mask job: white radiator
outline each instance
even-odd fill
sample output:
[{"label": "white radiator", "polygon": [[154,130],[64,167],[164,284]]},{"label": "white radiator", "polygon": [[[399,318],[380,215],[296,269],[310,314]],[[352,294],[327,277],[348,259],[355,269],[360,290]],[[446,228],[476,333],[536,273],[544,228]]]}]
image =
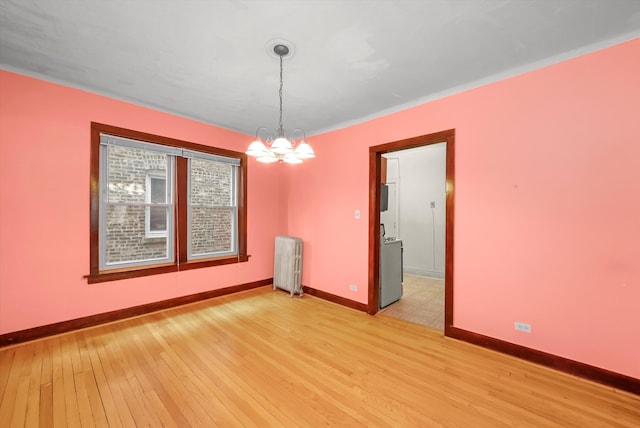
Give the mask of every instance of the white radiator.
[{"label": "white radiator", "polygon": [[303,293],[301,282],[302,258],[302,239],[288,236],[277,236],[275,240],[274,272],[273,285],[273,289],[279,288],[290,292],[291,296],[298,293],[301,297]]}]

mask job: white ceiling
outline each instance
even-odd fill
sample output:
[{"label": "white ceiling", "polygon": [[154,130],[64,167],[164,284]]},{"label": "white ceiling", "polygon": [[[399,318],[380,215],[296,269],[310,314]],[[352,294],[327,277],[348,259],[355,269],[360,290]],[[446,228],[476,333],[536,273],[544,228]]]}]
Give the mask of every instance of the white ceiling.
[{"label": "white ceiling", "polygon": [[277,0],[75,0],[0,0],[0,67],[141,104],[249,134],[261,126],[278,128],[278,60],[267,53],[267,43],[274,38],[286,39],[295,45],[295,54],[284,62],[284,129],[304,128],[308,135],[352,124],[448,94],[640,36],[640,0]]}]

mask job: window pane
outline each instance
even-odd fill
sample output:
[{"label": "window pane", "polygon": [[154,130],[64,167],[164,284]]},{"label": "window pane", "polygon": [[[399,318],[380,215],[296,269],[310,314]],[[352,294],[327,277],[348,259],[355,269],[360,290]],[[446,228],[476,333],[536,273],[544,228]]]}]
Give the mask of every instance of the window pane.
[{"label": "window pane", "polygon": [[167,228],[167,207],[157,207],[153,206],[149,208],[149,228],[150,232],[166,232]]},{"label": "window pane", "polygon": [[199,257],[214,256],[222,254],[232,254],[236,251],[235,242],[236,213],[234,191],[235,193],[235,168],[227,163],[200,159],[190,159],[190,202],[189,227],[190,233],[189,240],[189,257]]},{"label": "window pane", "polygon": [[[162,204],[166,203],[167,197],[167,182],[166,178],[159,176],[164,172],[160,171],[152,171],[148,173],[147,190],[146,201],[150,204]],[[147,228],[147,237],[151,237],[166,236],[168,217],[167,207],[152,206],[148,207]]]},{"label": "window pane", "polygon": [[[107,265],[120,263],[162,259],[167,257],[167,237],[161,238],[148,239],[145,235],[145,206],[107,205],[105,223],[105,261]],[[166,208],[162,207],[165,211],[164,216],[166,220]]]},{"label": "window pane", "polygon": [[171,215],[173,211],[171,189],[172,156],[152,150],[114,145],[107,145],[104,151],[105,157],[106,187],[104,205],[103,224],[104,228],[101,232],[102,247],[101,265],[102,269],[144,265],[173,260],[173,237],[167,234],[168,226],[173,223]]},{"label": "window pane", "polygon": [[[164,180],[164,186],[158,186],[166,188],[167,155],[151,151],[117,146],[109,146],[108,153],[108,174],[107,178],[108,192],[108,202],[145,203],[146,199],[147,176],[149,171],[153,171],[154,175],[160,182]],[[165,195],[159,197],[165,198]]]},{"label": "window pane", "polygon": [[150,201],[148,202],[155,203],[166,203],[166,179],[162,178],[150,177]]},{"label": "window pane", "polygon": [[193,207],[191,213],[191,255],[195,256],[223,252],[230,252],[234,251],[232,239],[232,235],[233,218],[235,210],[230,208]]},{"label": "window pane", "polygon": [[232,181],[233,167],[229,164],[209,160],[195,159],[190,159],[190,181],[191,205],[198,206],[232,206]]}]

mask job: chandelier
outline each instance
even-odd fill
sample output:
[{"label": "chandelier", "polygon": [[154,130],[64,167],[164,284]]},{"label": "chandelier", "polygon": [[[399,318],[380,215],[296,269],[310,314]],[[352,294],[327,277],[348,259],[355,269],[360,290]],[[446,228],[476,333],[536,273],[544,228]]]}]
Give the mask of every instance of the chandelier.
[{"label": "chandelier", "polygon": [[272,133],[267,127],[260,127],[256,132],[256,139],[249,146],[246,152],[247,155],[256,157],[258,162],[269,163],[283,161],[287,163],[295,164],[302,163],[304,159],[314,158],[315,156],[313,149],[306,140],[306,136],[303,130],[297,128],[285,135],[283,124],[283,57],[290,55],[290,50],[284,41],[280,41],[272,47],[273,53],[279,58],[280,65],[279,108],[279,126],[276,134]]}]

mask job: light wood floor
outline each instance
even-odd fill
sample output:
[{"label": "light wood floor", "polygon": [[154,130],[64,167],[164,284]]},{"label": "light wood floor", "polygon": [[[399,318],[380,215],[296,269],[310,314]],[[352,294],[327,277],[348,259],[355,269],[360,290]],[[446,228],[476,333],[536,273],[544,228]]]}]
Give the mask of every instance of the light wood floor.
[{"label": "light wood floor", "polygon": [[237,294],[0,350],[0,427],[189,426],[311,427],[328,426],[433,427],[640,427],[640,397],[609,388],[445,337],[439,332],[380,314],[375,317],[309,296],[291,298],[287,293],[265,287]]},{"label": "light wood floor", "polygon": [[413,275],[404,274],[403,279],[403,298],[380,311],[386,315],[415,323],[442,331],[444,331],[444,280]]}]

